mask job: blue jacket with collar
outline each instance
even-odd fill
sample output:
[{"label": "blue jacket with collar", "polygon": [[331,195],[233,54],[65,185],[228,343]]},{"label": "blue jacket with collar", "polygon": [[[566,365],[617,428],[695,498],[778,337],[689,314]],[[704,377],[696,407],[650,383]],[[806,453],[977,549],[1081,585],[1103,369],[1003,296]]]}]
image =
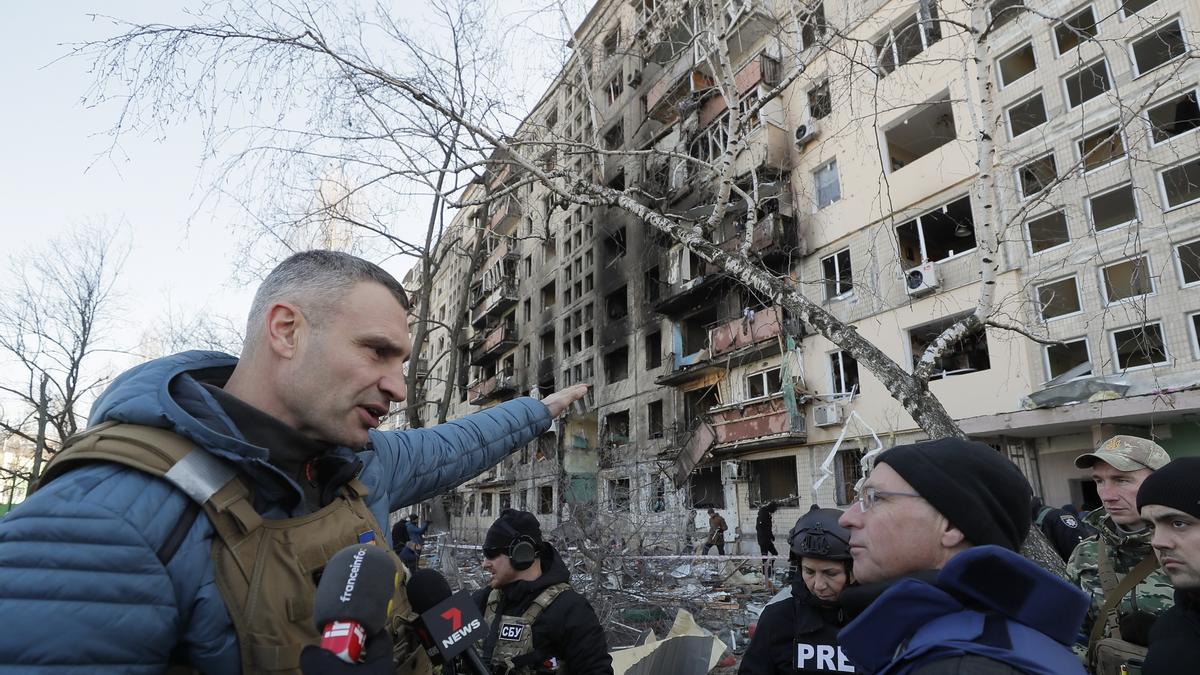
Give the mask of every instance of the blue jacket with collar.
[{"label": "blue jacket with collar", "polygon": [[[239,673],[239,652],[232,621],[216,587],[209,549],[214,532],[206,517],[197,519],[166,566],[155,555],[181,518],[189,498],[164,481],[116,464],[98,463],[71,470],[35,493],[0,522],[0,614],[7,618],[0,634],[0,672],[160,673],[176,655],[205,673]],[[186,352],[140,365],[120,375],[95,403],[89,425],[112,420],[171,429],[216,456],[235,464],[255,485],[256,508],[268,519],[297,516],[283,504],[304,504],[299,485],[267,462],[267,450],[247,443],[200,382],[223,383],[237,361],[231,356],[213,352]],[[549,428],[551,420],[545,405],[531,398],[520,398],[446,424],[400,432],[371,431],[369,444],[356,452],[343,447],[334,451],[363,461],[359,479],[368,487],[367,505],[380,523],[386,523],[388,513],[456,486],[487,469]]]}]

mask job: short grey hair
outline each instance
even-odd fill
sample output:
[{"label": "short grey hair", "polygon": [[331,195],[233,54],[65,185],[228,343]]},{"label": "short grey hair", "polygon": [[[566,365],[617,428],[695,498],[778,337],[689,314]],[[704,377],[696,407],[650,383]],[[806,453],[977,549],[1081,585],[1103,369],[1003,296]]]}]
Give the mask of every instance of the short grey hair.
[{"label": "short grey hair", "polygon": [[250,309],[247,326],[247,346],[261,330],[267,312],[271,306],[280,301],[292,302],[305,311],[309,322],[318,327],[349,289],[361,282],[373,282],[384,286],[407,312],[411,309],[407,294],[398,280],[376,264],[343,252],[324,250],[308,250],[291,255],[272,270],[257,290]]}]

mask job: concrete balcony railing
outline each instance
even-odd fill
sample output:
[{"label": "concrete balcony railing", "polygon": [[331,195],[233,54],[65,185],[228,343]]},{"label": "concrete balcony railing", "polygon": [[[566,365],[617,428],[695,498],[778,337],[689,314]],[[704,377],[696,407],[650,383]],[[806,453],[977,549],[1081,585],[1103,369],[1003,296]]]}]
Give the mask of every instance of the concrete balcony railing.
[{"label": "concrete balcony railing", "polygon": [[476,382],[468,386],[468,401],[473,405],[479,405],[513,392],[517,389],[515,376],[501,373]]},{"label": "concrete balcony railing", "polygon": [[746,145],[734,159],[734,173],[738,176],[748,175],[752,170],[768,170],[778,173],[790,169],[792,156],[791,149],[793,135],[788,130],[764,120],[759,122],[758,127],[750,132],[746,139]]},{"label": "concrete balcony railing", "polygon": [[[781,70],[779,61],[773,57],[760,53],[743,66],[735,75],[735,84],[739,96],[743,96],[748,92],[760,85],[771,87],[778,84]],[[725,98],[718,95],[707,99],[702,105],[699,113],[698,126],[703,129],[715,120],[728,109]]]},{"label": "concrete balcony railing", "polygon": [[490,229],[497,232],[503,232],[517,223],[522,213],[521,206],[516,198],[510,196],[491,203],[489,222]]},{"label": "concrete balcony railing", "polygon": [[[765,216],[755,223],[751,235],[750,252],[765,257],[776,255],[787,255],[795,249],[799,237],[795,220],[776,212]],[[732,253],[738,251],[742,243],[741,233],[718,244],[722,250]]]},{"label": "concrete balcony railing", "polygon": [[767,341],[775,341],[783,331],[782,313],[780,309],[775,307],[769,307],[756,312],[752,322],[742,318],[734,319],[711,329],[709,333],[709,344],[713,358]]},{"label": "concrete balcony railing", "polygon": [[765,397],[728,405],[711,408],[709,414],[716,436],[716,450],[752,450],[806,442],[807,437],[806,417],[801,409],[791,410],[782,391]]},{"label": "concrete balcony railing", "polygon": [[696,69],[691,55],[684,55],[664,69],[657,80],[650,87],[646,96],[647,111],[649,116],[663,123],[670,123],[679,116],[675,105],[684,97],[694,92],[710,89],[713,85],[712,77]]}]

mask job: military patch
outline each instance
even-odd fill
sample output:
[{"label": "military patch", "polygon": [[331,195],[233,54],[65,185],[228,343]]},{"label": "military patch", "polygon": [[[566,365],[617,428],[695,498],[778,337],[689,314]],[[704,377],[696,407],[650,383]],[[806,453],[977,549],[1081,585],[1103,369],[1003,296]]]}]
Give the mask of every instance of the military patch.
[{"label": "military patch", "polygon": [[503,624],[500,629],[499,634],[499,639],[509,641],[517,641],[521,639],[521,635],[524,627],[523,624]]},{"label": "military patch", "polygon": [[1068,527],[1073,529],[1077,529],[1079,525],[1078,520],[1074,516],[1070,514],[1065,513],[1060,515],[1060,519],[1064,525]]}]

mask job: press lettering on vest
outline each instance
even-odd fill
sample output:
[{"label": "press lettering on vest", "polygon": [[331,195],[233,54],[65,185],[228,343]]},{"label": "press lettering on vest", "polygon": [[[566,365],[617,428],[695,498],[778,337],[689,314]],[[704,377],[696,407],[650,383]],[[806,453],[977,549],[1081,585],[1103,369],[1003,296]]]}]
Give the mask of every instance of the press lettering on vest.
[{"label": "press lettering on vest", "polygon": [[360,549],[354,555],[345,587],[343,593],[339,598],[343,602],[350,602],[355,585],[356,579],[360,570],[362,561],[365,556],[365,549]]},{"label": "press lettering on vest", "polygon": [[520,624],[502,624],[499,634],[499,639],[503,640],[514,641],[520,640],[521,634],[524,626]]},{"label": "press lettering on vest", "polygon": [[855,673],[855,669],[842,652],[841,648],[828,645],[812,645],[798,642],[797,647],[797,669],[812,668],[821,671]]},{"label": "press lettering on vest", "polygon": [[447,649],[453,646],[471,632],[482,627],[482,622],[478,619],[474,619],[469,623],[464,625],[442,641],[442,646]]}]

